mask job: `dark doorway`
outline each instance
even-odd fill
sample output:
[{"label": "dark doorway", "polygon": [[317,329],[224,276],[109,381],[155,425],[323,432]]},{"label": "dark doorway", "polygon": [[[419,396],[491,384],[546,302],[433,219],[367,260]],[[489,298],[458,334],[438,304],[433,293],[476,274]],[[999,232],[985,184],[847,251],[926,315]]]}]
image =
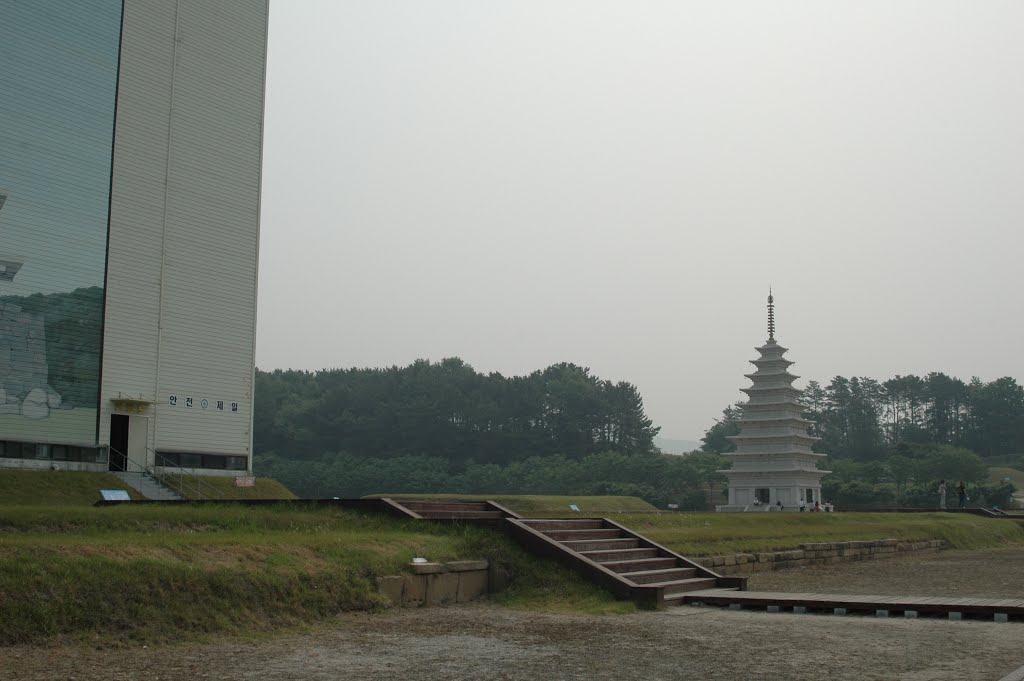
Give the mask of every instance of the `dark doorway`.
[{"label": "dark doorway", "polygon": [[111,414],[110,442],[109,463],[108,468],[112,471],[123,471],[127,470],[127,459],[129,428],[129,418],[127,415]]}]

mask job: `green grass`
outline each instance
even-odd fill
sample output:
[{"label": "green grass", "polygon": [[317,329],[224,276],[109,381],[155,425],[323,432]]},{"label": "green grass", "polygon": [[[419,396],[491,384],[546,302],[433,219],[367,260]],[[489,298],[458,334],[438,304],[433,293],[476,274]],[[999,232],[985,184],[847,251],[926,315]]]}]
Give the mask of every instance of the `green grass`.
[{"label": "green grass", "polygon": [[802,543],[871,540],[891,538],[906,540],[944,539],[950,548],[970,549],[1012,545],[1024,545],[1024,527],[1011,520],[997,520],[965,514],[935,513],[720,513],[661,513],[646,515],[624,515],[614,520],[684,555],[702,556],[741,552],[754,552],[792,549]]},{"label": "green grass", "polygon": [[[112,486],[104,474],[0,471],[0,645],[51,641],[65,637],[110,644],[192,641],[224,634],[248,636],[306,627],[348,610],[372,611],[384,606],[376,587],[376,577],[402,573],[414,555],[436,560],[485,559],[511,576],[511,588],[490,598],[510,607],[547,611],[621,613],[635,610],[563,567],[531,556],[499,531],[457,524],[420,522],[298,502],[267,505],[123,505],[95,508],[96,489]],[[638,499],[623,497],[489,497],[526,515],[607,516],[681,553],[696,556],[793,548],[805,542],[892,538],[945,540],[954,548],[977,548],[1024,544],[1024,525],[960,514],[717,514],[659,513]],[[567,511],[568,503],[580,505],[581,513]],[[443,498],[474,498],[450,494]]]},{"label": "green grass", "polygon": [[509,574],[513,585],[495,599],[514,607],[565,611],[620,612],[633,610],[632,603],[620,603],[570,571],[530,556],[499,532],[462,525],[410,521],[330,507],[283,503],[270,506],[186,506],[152,505],[69,508],[30,506],[0,506],[0,645],[42,641],[60,637],[126,643],[195,640],[214,634],[258,634],[322,621],[344,610],[375,610],[384,604],[376,588],[376,577],[402,573],[413,556],[424,556],[433,560],[486,559]]},{"label": "green grass", "polygon": [[99,489],[116,489],[127,490],[134,500],[143,497],[127,486],[119,479],[108,473],[76,472],[43,470],[39,471],[23,470],[0,470],[0,507],[11,505],[82,506],[91,505],[100,499]]},{"label": "green grass", "polygon": [[[557,515],[574,516],[592,516],[604,514],[633,513],[655,513],[657,509],[640,498],[623,496],[564,496],[542,495],[476,495],[454,494],[375,494],[370,497],[389,497],[395,499],[419,499],[473,501],[487,500],[494,501],[519,514],[532,517],[552,517]],[[575,504],[580,510],[579,514],[570,510],[569,504]]]},{"label": "green grass", "polygon": [[[296,495],[276,480],[269,478],[256,478],[254,486],[250,487],[236,487],[234,476],[227,477],[219,476],[198,476],[201,484],[197,485],[193,478],[171,475],[172,487],[183,490],[185,498],[194,499],[204,498],[227,499],[295,499]],[[221,493],[217,496],[212,490]]]}]

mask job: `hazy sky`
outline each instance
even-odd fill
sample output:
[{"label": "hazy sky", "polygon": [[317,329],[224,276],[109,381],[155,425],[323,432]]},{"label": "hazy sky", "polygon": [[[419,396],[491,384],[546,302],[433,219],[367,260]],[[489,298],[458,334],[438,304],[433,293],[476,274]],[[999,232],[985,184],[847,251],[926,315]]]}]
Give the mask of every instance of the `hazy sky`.
[{"label": "hazy sky", "polygon": [[741,399],[755,346],[765,341],[767,288],[775,290],[778,332],[802,380],[940,371],[963,378],[1021,377],[1024,189],[1024,3],[1013,1],[690,2],[297,0],[272,2],[267,84],[257,363],[261,369],[406,365],[418,358],[461,357],[479,371],[518,375],[564,360],[588,367],[603,379],[632,381],[664,437],[698,439],[728,403]]}]

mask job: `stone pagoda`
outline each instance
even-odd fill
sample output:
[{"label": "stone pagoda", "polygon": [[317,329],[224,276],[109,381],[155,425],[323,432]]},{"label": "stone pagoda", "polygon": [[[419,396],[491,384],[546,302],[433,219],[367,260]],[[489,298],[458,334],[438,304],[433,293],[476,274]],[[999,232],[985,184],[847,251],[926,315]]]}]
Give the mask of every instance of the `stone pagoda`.
[{"label": "stone pagoda", "polygon": [[742,390],[750,399],[743,405],[739,423],[740,433],[729,438],[736,446],[736,451],[724,454],[733,464],[731,469],[720,471],[728,477],[728,504],[716,507],[718,511],[741,511],[774,510],[797,511],[801,500],[811,509],[816,501],[822,502],[820,479],[830,471],[816,469],[816,461],[826,455],[813,452],[811,447],[819,439],[808,434],[811,422],[803,418],[803,408],[800,402],[801,391],[792,385],[797,376],[787,370],[793,363],[782,356],[788,351],[776,342],[773,298],[770,292],[768,299],[768,339],[763,346],[756,348],[761,357],[751,361],[757,370],[745,376],[752,381],[752,386]]}]

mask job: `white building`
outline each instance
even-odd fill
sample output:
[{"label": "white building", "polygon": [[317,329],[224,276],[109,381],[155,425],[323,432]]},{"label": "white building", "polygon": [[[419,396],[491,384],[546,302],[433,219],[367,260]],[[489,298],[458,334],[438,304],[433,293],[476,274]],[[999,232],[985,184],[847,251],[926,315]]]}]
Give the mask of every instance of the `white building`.
[{"label": "white building", "polygon": [[777,344],[774,337],[775,329],[773,296],[768,295],[768,339],[763,346],[756,348],[760,356],[750,362],[756,366],[756,372],[746,375],[752,382],[752,386],[743,390],[750,398],[742,407],[742,413],[738,422],[740,433],[729,438],[736,446],[736,451],[722,455],[732,461],[732,468],[722,471],[728,478],[728,505],[716,507],[718,511],[772,510],[798,510],[800,500],[812,507],[815,501],[821,502],[821,478],[829,472],[816,468],[816,461],[825,456],[812,451],[813,444],[819,439],[808,434],[811,422],[803,418],[803,408],[800,403],[801,391],[791,385],[797,377],[787,370],[793,363],[783,357],[787,349]]},{"label": "white building", "polygon": [[0,47],[0,265],[0,337],[15,349],[0,357],[0,467],[52,467],[86,470],[180,466],[230,474],[251,471],[256,293],[268,0],[68,0],[59,4],[0,0],[4,26]]}]

